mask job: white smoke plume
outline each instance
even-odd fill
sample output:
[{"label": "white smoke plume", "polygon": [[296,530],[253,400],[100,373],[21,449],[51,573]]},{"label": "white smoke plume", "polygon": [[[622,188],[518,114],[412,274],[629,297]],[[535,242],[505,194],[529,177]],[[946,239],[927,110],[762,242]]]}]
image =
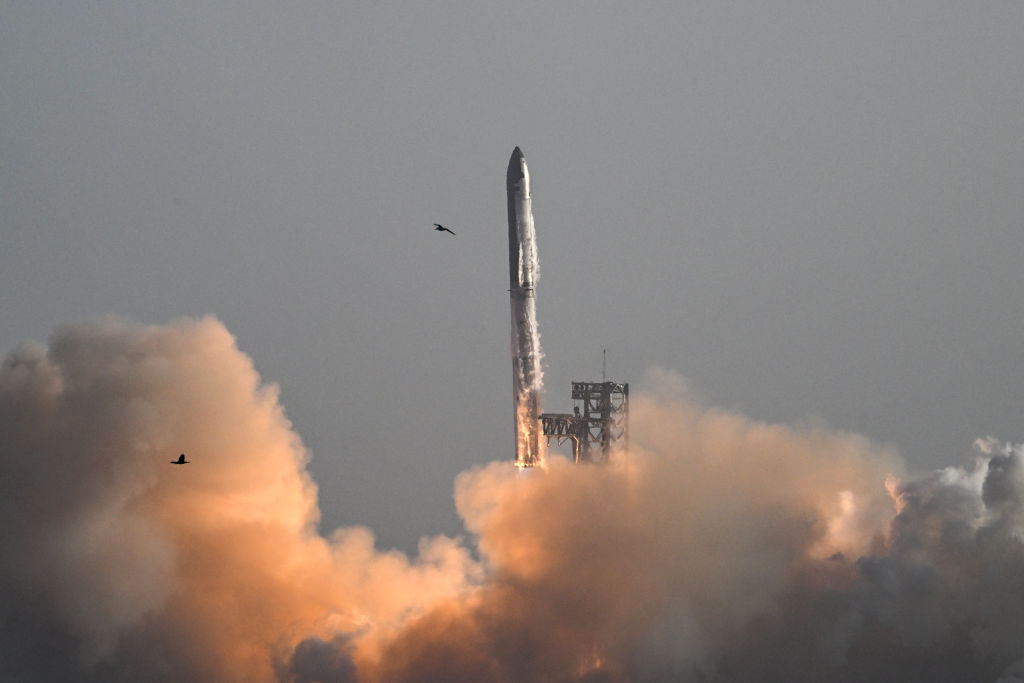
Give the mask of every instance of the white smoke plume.
[{"label": "white smoke plume", "polygon": [[[505,461],[479,466],[456,479],[456,503],[476,550],[444,537],[423,540],[417,558],[376,550],[369,530],[348,527],[324,539],[317,532],[316,488],[305,468],[309,456],[280,408],[275,388],[262,382],[221,323],[209,317],[149,328],[113,320],[58,329],[48,347],[26,344],[6,357],[0,375],[0,680],[190,681],[1015,681],[1024,679],[1024,476],[1021,447],[981,440],[971,466],[908,478],[895,454],[856,435],[837,433],[821,425],[775,426],[700,405],[667,373],[653,376],[631,402],[633,451],[610,466],[574,466],[555,456],[546,468],[519,473]],[[167,464],[181,450],[202,461],[202,467]]]}]

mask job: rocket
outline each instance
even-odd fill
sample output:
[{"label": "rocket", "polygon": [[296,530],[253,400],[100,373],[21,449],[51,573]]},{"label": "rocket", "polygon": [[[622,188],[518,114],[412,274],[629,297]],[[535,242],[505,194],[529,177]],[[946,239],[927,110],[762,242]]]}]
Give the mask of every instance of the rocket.
[{"label": "rocket", "polygon": [[540,361],[542,356],[537,323],[535,300],[535,287],[539,274],[536,240],[531,201],[529,172],[522,151],[516,146],[507,167],[507,183],[511,324],[511,352],[513,364],[513,385],[516,445],[515,464],[519,467],[530,467],[543,463],[544,456],[539,419],[543,381]]}]

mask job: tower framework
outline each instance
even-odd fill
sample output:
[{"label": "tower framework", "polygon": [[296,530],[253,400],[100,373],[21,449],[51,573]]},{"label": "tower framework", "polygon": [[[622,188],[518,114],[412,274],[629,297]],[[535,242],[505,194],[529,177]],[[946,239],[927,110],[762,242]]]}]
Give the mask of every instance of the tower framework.
[{"label": "tower framework", "polygon": [[549,444],[553,438],[558,445],[570,440],[573,444],[573,457],[575,463],[608,463],[613,452],[628,449],[628,423],[629,385],[607,381],[597,382],[572,382],[573,413],[544,413],[539,416],[543,435]]}]

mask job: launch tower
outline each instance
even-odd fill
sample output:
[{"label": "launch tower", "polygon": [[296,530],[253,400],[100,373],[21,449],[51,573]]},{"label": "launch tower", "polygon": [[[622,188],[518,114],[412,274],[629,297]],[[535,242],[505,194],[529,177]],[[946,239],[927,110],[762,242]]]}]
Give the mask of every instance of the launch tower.
[{"label": "launch tower", "polygon": [[549,443],[554,438],[558,445],[570,439],[573,443],[573,458],[576,463],[608,463],[612,452],[628,449],[628,415],[629,385],[607,381],[597,382],[572,382],[573,413],[545,413],[540,415],[543,435]]}]

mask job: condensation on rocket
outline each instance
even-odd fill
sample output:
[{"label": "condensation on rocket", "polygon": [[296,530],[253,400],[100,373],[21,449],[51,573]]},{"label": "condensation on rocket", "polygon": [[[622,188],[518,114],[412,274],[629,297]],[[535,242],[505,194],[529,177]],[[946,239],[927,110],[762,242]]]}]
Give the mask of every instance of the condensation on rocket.
[{"label": "condensation on rocket", "polygon": [[542,409],[543,376],[540,363],[542,358],[535,305],[535,288],[539,273],[536,239],[531,202],[529,173],[522,151],[517,146],[511,156],[507,171],[507,183],[511,319],[511,350],[513,365],[516,449],[515,464],[520,467],[531,467],[544,461],[544,443],[541,437],[538,417]]}]

